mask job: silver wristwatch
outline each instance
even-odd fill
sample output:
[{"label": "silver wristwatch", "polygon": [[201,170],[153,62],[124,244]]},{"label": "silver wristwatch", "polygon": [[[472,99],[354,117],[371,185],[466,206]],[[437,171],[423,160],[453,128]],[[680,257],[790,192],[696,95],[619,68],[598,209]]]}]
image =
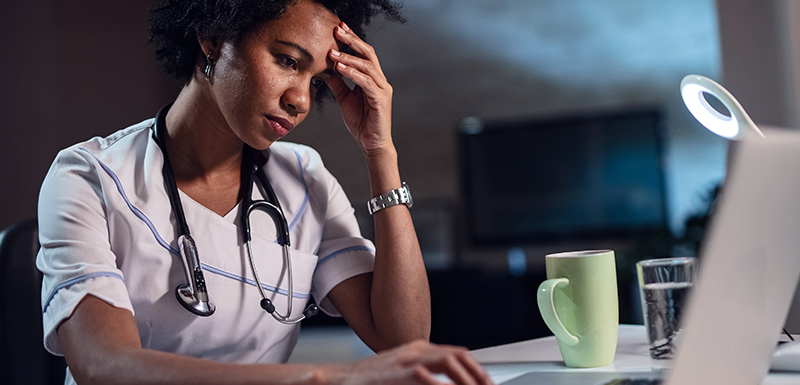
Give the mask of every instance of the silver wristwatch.
[{"label": "silver wristwatch", "polygon": [[377,196],[369,200],[367,203],[369,213],[372,215],[376,212],[386,208],[400,204],[404,204],[410,209],[413,205],[413,200],[411,196],[410,190],[407,184],[403,182],[402,186],[399,188]]}]

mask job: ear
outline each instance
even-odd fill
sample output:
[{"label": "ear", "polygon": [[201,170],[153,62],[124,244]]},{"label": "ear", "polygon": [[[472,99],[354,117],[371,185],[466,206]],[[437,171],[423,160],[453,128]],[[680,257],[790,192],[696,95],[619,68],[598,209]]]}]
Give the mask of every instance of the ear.
[{"label": "ear", "polygon": [[215,38],[204,38],[198,34],[197,39],[204,57],[210,55],[211,53],[212,59],[216,59],[216,57],[219,53],[219,49],[218,38],[214,37]]}]

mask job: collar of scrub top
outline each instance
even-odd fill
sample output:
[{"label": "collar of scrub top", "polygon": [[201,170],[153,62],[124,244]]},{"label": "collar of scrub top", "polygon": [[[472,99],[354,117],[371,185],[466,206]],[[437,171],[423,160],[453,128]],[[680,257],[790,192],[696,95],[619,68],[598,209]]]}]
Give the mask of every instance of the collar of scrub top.
[{"label": "collar of scrub top", "polygon": [[[683,78],[680,86],[682,98],[687,108],[701,124],[714,133],[724,138],[734,140],[740,140],[752,134],[756,134],[763,138],[763,134],[730,92],[716,82],[704,76],[698,75],[688,75]],[[729,110],[730,116],[726,116],[718,111],[706,101],[705,93],[713,95]]]},{"label": "collar of scrub top", "polygon": [[[242,182],[245,187],[244,196],[241,203],[242,211],[240,227],[254,278],[262,298],[260,306],[281,323],[292,324],[317,314],[318,308],[313,302],[298,317],[290,318],[293,300],[293,273],[289,249],[290,243],[288,225],[276,195],[262,166],[267,163],[270,152],[258,152],[244,144],[242,166]],[[195,242],[192,238],[185,217],[166,148],[165,117],[172,103],[161,108],[156,115],[154,131],[154,136],[163,154],[164,164],[162,171],[171,206],[179,229],[179,248],[183,258],[186,283],[176,286],[176,298],[188,311],[201,316],[209,316],[214,313],[215,307],[208,295]],[[250,215],[255,210],[263,211],[271,216],[278,232],[278,242],[282,247],[283,261],[287,269],[288,281],[287,304],[287,315],[281,315],[267,297],[258,275],[251,247],[251,236]],[[267,200],[252,201],[252,188],[256,179],[260,182]],[[262,159],[255,159],[261,154]]]}]

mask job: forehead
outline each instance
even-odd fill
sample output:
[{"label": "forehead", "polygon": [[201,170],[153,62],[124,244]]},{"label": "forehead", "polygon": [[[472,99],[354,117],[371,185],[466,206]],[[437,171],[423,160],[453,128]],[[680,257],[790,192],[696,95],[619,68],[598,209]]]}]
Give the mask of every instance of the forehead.
[{"label": "forehead", "polygon": [[264,23],[259,29],[257,34],[270,40],[278,40],[290,42],[301,46],[316,56],[326,56],[329,50],[338,46],[337,41],[334,36],[334,29],[340,22],[339,18],[322,5],[310,0],[298,0],[292,4],[280,18]]}]

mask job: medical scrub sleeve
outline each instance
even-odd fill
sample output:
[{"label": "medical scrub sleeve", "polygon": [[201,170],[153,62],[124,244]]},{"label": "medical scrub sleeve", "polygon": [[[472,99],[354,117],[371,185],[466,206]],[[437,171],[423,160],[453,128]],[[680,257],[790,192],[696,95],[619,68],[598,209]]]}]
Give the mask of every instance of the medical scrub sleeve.
[{"label": "medical scrub sleeve", "polygon": [[115,255],[111,249],[108,236],[109,232],[104,209],[104,180],[100,176],[96,164],[89,153],[73,147],[63,150],[58,154],[45,179],[40,192],[38,211],[39,237],[41,246],[36,263],[39,270],[43,272],[42,299],[44,337],[44,346],[50,352],[57,355],[64,355],[56,333],[57,326],[71,315],[78,303],[88,294],[95,296],[114,306],[134,312],[124,281],[123,273],[117,268]]}]

